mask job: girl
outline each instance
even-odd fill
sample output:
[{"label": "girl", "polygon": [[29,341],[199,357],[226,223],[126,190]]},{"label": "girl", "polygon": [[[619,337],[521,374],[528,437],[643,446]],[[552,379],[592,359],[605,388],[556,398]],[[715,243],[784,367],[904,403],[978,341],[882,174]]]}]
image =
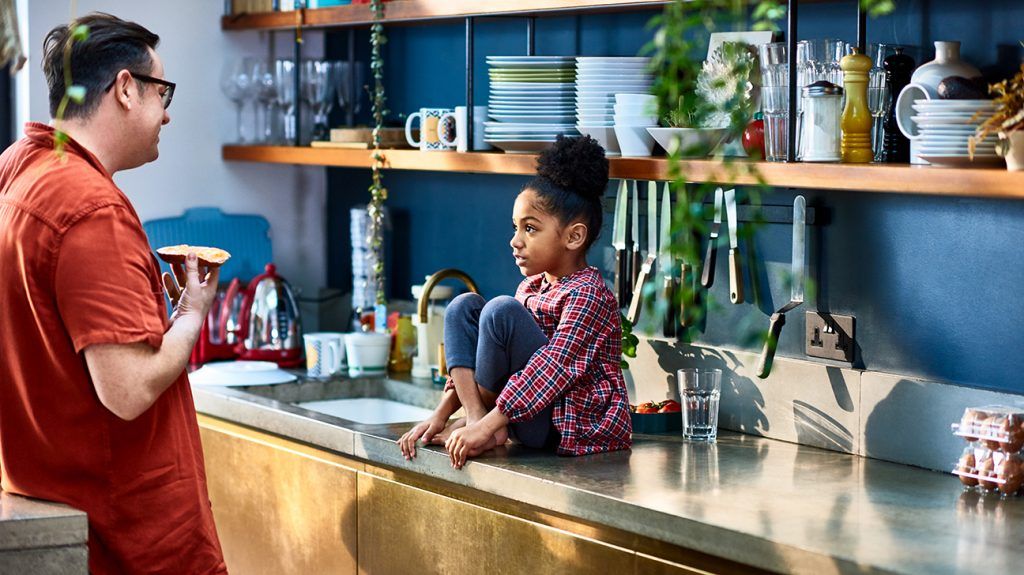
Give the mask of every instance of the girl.
[{"label": "girl", "polygon": [[[554,145],[539,156],[537,176],[522,189],[514,204],[512,250],[516,265],[526,277],[513,298],[504,295],[487,302],[478,294],[466,293],[452,301],[445,313],[445,354],[450,376],[443,398],[432,417],[412,428],[397,441],[406,459],[414,458],[416,441],[445,444],[454,467],[461,468],[467,459],[506,442],[509,435],[528,447],[556,450],[559,455],[578,455],[629,448],[631,430],[626,391],[620,367],[621,329],[618,304],[596,268],[587,265],[586,252],[599,235],[602,219],[601,199],[608,181],[608,164],[602,148],[591,138],[558,138]],[[444,428],[449,418],[461,405],[467,416]]]}]

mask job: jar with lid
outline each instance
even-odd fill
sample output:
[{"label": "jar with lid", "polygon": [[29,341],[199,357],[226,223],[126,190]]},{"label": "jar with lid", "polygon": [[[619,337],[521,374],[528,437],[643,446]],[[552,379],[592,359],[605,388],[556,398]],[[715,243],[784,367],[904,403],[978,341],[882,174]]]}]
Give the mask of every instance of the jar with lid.
[{"label": "jar with lid", "polygon": [[807,162],[838,162],[841,158],[841,137],[840,124],[842,112],[843,88],[827,81],[821,80],[812,83],[802,88],[802,115],[801,160]]}]

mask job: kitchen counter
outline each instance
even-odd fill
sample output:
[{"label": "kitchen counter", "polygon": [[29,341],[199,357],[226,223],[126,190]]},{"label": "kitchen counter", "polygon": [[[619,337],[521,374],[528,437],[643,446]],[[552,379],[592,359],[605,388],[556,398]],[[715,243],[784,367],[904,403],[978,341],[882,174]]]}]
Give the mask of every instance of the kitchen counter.
[{"label": "kitchen counter", "polygon": [[5,573],[61,574],[87,573],[87,558],[86,543],[88,531],[86,514],[65,505],[20,496],[0,491],[0,572]]},{"label": "kitchen counter", "polygon": [[509,445],[470,461],[463,470],[454,470],[440,447],[420,448],[416,460],[405,461],[394,442],[409,425],[363,425],[304,410],[284,402],[316,398],[331,386],[361,385],[410,392],[419,404],[432,401],[432,388],[391,381],[293,383],[283,398],[271,388],[193,388],[199,412],[382,465],[458,484],[511,500],[768,570],[799,573],[919,573],[1018,572],[1024,563],[1024,502],[964,492],[955,476],[742,434],[722,432],[716,445],[689,443],[676,436],[635,435],[633,450],[568,459]]}]

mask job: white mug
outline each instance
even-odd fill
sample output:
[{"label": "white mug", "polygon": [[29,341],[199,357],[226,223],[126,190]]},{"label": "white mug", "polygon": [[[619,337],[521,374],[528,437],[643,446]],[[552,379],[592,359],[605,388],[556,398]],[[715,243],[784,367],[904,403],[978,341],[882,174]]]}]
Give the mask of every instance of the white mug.
[{"label": "white mug", "polygon": [[[451,109],[443,108],[421,108],[420,110],[409,115],[405,125],[405,134],[409,145],[424,151],[450,151],[455,145],[442,143],[439,138],[439,123],[442,116],[451,112]],[[420,122],[420,141],[414,140],[412,134],[412,124],[417,118]]]},{"label": "white mug", "polygon": [[322,332],[320,333],[310,333],[303,336],[305,345],[307,372],[307,377],[320,378],[326,378],[340,373],[346,356],[344,342],[344,334],[332,332]]},{"label": "white mug", "polygon": [[911,118],[918,113],[913,110],[914,100],[923,99],[936,99],[936,94],[932,88],[920,84],[910,83],[903,88],[897,98],[894,115],[899,129],[910,141],[910,163],[916,165],[928,165],[927,161],[920,158],[920,135],[917,125]]},{"label": "white mug", "polygon": [[[458,152],[464,152],[469,151],[467,136],[468,115],[466,106],[456,106],[454,113],[446,113],[439,119],[438,132],[439,139],[444,145],[455,146]],[[472,151],[487,150],[493,148],[484,141],[484,123],[487,116],[487,106],[474,106],[473,137]]]}]

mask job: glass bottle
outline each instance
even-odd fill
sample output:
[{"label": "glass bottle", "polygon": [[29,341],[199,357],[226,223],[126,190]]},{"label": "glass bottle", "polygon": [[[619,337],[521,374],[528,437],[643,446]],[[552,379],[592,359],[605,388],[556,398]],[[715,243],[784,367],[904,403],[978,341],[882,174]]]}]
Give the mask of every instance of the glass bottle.
[{"label": "glass bottle", "polygon": [[809,162],[838,162],[841,158],[840,133],[840,122],[842,110],[843,88],[828,81],[821,80],[812,83],[802,89],[803,128],[802,141],[803,150],[802,161]]}]

